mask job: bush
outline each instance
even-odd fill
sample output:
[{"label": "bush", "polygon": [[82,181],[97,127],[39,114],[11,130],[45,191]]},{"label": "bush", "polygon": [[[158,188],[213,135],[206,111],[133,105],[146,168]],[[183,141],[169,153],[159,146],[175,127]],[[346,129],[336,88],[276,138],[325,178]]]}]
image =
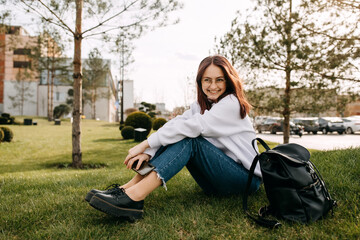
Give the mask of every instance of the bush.
[{"label": "bush", "polygon": [[134,127],[130,126],[126,126],[122,128],[121,133],[122,137],[125,139],[134,139]]},{"label": "bush", "polygon": [[15,124],[15,117],[9,117],[9,124]]},{"label": "bush", "polygon": [[3,141],[4,137],[4,131],[3,133],[2,129],[0,129],[0,143]]},{"label": "bush", "polygon": [[15,117],[11,117],[11,115],[7,113],[2,113],[0,119],[0,124],[15,124]]},{"label": "bush", "polygon": [[55,107],[53,113],[54,118],[59,119],[64,115],[66,115],[71,112],[69,111],[71,110],[70,106],[69,106],[65,104],[60,104],[60,105]]},{"label": "bush", "polygon": [[154,120],[153,124],[153,128],[154,130],[158,130],[160,128],[167,122],[166,119],[162,118],[158,118]]},{"label": "bush", "polygon": [[131,113],[126,119],[125,122],[125,126],[132,126],[134,129],[139,128],[143,128],[147,130],[146,133],[147,136],[150,132],[152,127],[152,124],[151,117],[147,114],[143,112],[133,112],[135,113]]},{"label": "bush", "polygon": [[7,127],[0,127],[0,128],[3,132],[4,133],[4,137],[3,141],[10,142],[12,141],[13,137],[13,133],[11,129]]},{"label": "bush", "polygon": [[9,121],[8,118],[2,117],[0,117],[0,124],[8,124]]},{"label": "bush", "polygon": [[155,118],[156,114],[155,112],[151,111],[152,112],[148,112],[148,114],[151,118]]},{"label": "bush", "polygon": [[2,113],[1,116],[2,117],[6,118],[10,118],[10,114],[6,113]]}]

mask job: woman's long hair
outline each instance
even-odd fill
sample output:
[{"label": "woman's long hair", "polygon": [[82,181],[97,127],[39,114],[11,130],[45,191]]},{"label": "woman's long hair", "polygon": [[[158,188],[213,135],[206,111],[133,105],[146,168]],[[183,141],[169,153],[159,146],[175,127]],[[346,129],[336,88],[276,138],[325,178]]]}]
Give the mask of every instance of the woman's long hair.
[{"label": "woman's long hair", "polygon": [[213,56],[209,56],[202,60],[199,66],[196,79],[197,85],[197,97],[201,110],[201,114],[210,109],[212,105],[212,102],[208,100],[207,96],[202,90],[201,80],[206,69],[212,64],[221,68],[225,78],[226,82],[226,89],[224,93],[218,98],[218,101],[229,94],[234,94],[237,98],[239,102],[240,106],[240,115],[242,119],[250,112],[251,106],[246,99],[243,89],[243,85],[241,80],[233,66],[230,63],[225,57],[218,55]]}]

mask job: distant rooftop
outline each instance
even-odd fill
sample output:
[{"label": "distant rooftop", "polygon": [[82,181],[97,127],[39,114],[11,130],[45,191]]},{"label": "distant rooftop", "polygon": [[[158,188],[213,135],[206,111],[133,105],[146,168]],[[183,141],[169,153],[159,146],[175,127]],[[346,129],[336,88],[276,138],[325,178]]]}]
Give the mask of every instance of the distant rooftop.
[{"label": "distant rooftop", "polygon": [[28,33],[23,27],[19,26],[12,26],[8,25],[0,24],[0,33],[11,34],[28,35],[29,35]]}]

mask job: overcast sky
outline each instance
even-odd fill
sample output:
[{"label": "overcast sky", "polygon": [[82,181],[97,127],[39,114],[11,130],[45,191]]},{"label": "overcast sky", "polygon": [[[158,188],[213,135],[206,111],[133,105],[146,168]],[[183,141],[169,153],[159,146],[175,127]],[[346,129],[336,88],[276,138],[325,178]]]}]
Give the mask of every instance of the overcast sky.
[{"label": "overcast sky", "polygon": [[134,80],[135,94],[136,100],[145,101],[153,103],[158,102],[165,102],[167,109],[171,110],[177,106],[182,106],[184,103],[184,95],[186,79],[189,77],[194,80],[200,61],[207,56],[214,47],[215,43],[215,36],[220,37],[230,29],[231,22],[236,16],[236,11],[241,9],[246,10],[249,0],[183,0],[184,4],[184,8],[174,14],[180,18],[180,23],[156,30],[145,35],[134,43],[136,47],[134,54],[135,61],[130,68],[130,72],[128,78]]}]

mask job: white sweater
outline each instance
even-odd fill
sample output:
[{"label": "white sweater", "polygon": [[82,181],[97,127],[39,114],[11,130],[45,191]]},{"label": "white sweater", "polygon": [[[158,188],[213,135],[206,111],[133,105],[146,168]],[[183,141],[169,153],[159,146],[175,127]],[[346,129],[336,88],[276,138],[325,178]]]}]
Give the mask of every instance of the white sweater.
[{"label": "white sweater", "polygon": [[[207,140],[218,148],[235,161],[242,164],[247,169],[249,169],[256,154],[250,142],[256,137],[256,135],[248,115],[242,120],[240,116],[240,105],[236,97],[232,94],[225,97],[213,105],[210,110],[205,110],[204,114],[200,114],[200,107],[197,102],[193,103],[188,110],[181,115],[169,121],[156,132],[149,137],[148,142],[150,147],[144,152],[153,157],[160,146],[164,146],[175,143],[187,137],[191,138],[195,138],[201,135]],[[255,171],[255,175],[262,177],[258,163]]]}]

